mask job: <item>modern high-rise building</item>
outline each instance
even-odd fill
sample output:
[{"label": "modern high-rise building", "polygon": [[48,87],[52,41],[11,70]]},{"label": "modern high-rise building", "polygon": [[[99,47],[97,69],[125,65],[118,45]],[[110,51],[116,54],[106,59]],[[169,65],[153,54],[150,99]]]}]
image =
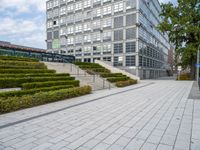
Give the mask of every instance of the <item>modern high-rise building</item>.
[{"label": "modern high-rise building", "polygon": [[77,61],[93,62],[97,59],[98,60],[111,61],[114,66],[124,69],[131,73],[141,77],[142,78],[155,78],[164,75],[166,72],[168,49],[170,49],[170,45],[168,41],[168,37],[157,30],[156,27],[161,20],[159,13],[162,11],[158,0],[47,0],[47,48],[49,52],[73,55],[75,56]]}]

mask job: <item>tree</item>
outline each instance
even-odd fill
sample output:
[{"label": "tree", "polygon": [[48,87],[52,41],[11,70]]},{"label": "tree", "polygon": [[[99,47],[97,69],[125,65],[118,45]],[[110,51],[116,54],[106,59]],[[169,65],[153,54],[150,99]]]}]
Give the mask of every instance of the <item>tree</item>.
[{"label": "tree", "polygon": [[163,19],[163,20],[158,26],[158,28],[161,32],[166,33],[169,35],[169,39],[171,43],[175,44],[175,57],[176,55],[175,62],[176,62],[178,57],[180,57],[182,67],[185,68],[190,67],[190,73],[192,78],[194,79],[195,75],[195,68],[197,53],[198,45],[200,45],[200,0],[178,0],[178,1],[177,5],[173,5],[172,3],[163,4],[161,5],[162,11],[160,15]]}]

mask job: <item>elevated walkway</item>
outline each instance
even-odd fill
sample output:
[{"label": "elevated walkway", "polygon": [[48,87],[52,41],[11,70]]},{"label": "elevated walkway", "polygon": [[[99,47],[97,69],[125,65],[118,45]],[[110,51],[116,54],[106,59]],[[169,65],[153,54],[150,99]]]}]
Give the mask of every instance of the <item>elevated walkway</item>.
[{"label": "elevated walkway", "polygon": [[102,78],[98,75],[91,75],[89,74],[85,71],[81,69],[77,66],[73,64],[69,63],[61,63],[47,62],[43,62],[47,65],[48,69],[52,69],[56,70],[57,73],[70,73],[71,76],[76,78],[76,80],[79,80],[81,86],[86,85],[90,85],[92,87],[93,91],[99,90],[106,89],[114,88],[115,86],[110,83],[105,79]]}]

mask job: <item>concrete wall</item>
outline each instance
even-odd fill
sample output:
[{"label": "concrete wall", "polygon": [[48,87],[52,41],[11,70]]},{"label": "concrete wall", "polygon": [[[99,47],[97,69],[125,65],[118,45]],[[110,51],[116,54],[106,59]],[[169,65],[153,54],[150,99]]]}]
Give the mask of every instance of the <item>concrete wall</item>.
[{"label": "concrete wall", "polygon": [[132,74],[118,68],[114,67],[108,62],[97,60],[95,60],[95,63],[97,63],[111,71],[113,73],[121,73],[131,78],[132,79],[140,81],[140,78]]}]

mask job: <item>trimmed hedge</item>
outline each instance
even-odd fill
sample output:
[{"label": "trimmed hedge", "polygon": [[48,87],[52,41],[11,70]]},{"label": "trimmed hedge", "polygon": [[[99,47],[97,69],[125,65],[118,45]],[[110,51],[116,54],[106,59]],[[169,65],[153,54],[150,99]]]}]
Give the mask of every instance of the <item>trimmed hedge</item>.
[{"label": "trimmed hedge", "polygon": [[125,81],[120,81],[116,82],[115,86],[116,85],[118,87],[124,87],[129,86],[135,84],[137,84],[137,80],[134,80],[130,79]]},{"label": "trimmed hedge", "polygon": [[28,89],[38,88],[47,87],[61,85],[71,85],[77,87],[75,86],[79,86],[80,82],[79,80],[68,80],[64,81],[52,81],[44,82],[40,82],[26,83],[22,84],[22,88],[27,90]]},{"label": "trimmed hedge", "polygon": [[21,61],[13,61],[5,60],[7,61],[1,60],[0,61],[0,65],[9,65],[14,66],[12,65],[17,66],[45,66],[45,64],[41,62],[35,62]]},{"label": "trimmed hedge", "polygon": [[57,72],[54,70],[40,69],[0,69],[0,74],[10,74],[21,73],[22,75],[22,73],[26,74],[37,73],[53,73]]},{"label": "trimmed hedge", "polygon": [[57,74],[53,73],[40,73],[38,74],[0,74],[0,78],[7,78],[14,77],[18,78],[29,77],[52,77],[65,76],[69,76],[69,74],[67,73],[61,73]]},{"label": "trimmed hedge", "polygon": [[74,87],[71,85],[63,85],[59,86],[56,86],[43,88],[39,88],[27,90],[12,91],[6,92],[0,92],[0,97],[11,97],[15,96],[20,97],[24,95],[34,94],[39,92],[43,92],[57,90],[70,88]]},{"label": "trimmed hedge", "polygon": [[42,66],[37,65],[33,66],[23,66],[11,65],[13,66],[9,65],[0,65],[0,69],[47,69],[47,67],[42,65]]},{"label": "trimmed hedge", "polygon": [[25,78],[27,77],[23,78],[1,78],[0,81],[0,88],[8,88],[21,87],[23,83],[32,82],[42,82],[56,80],[73,80],[76,78],[72,77],[68,77],[69,76],[65,77],[29,77]]},{"label": "trimmed hedge", "polygon": [[125,81],[129,79],[129,77],[110,77],[106,79],[108,80],[108,81],[112,83],[115,82],[121,81]]},{"label": "trimmed hedge", "polygon": [[34,58],[22,57],[6,56],[0,56],[0,60],[8,60],[21,61],[25,61],[38,62],[39,60]]},{"label": "trimmed hedge", "polygon": [[113,77],[122,77],[126,76],[121,73],[103,73],[99,75],[104,78]]},{"label": "trimmed hedge", "polygon": [[31,107],[40,105],[44,104],[58,101],[66,99],[84,95],[92,93],[91,92],[91,87],[89,86],[85,86],[83,87],[73,88],[67,89],[63,89],[55,91],[43,92],[37,93],[33,95],[27,95],[20,97],[22,98],[14,97],[10,97],[6,99],[2,98],[1,100],[0,98],[0,112],[1,114],[4,113],[18,110]]}]

